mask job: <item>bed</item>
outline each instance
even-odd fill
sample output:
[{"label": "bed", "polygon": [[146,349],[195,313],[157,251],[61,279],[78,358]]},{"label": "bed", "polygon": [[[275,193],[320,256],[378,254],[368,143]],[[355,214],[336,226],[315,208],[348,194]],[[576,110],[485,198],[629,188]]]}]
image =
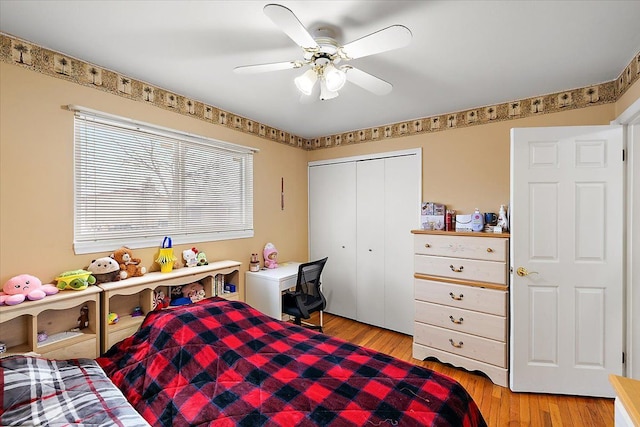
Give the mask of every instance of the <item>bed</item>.
[{"label": "bed", "polygon": [[463,387],[451,378],[343,340],[269,318],[245,303],[213,297],[193,304],[149,313],[137,333],[115,345],[95,361],[111,384],[118,388],[132,407],[150,424],[156,426],[186,426],[203,425],[228,426],[487,426],[475,403]]},{"label": "bed", "polygon": [[172,426],[201,425],[205,424],[251,426],[366,426],[396,425],[415,426],[481,426],[485,423],[476,405],[463,387],[450,378],[348,342],[270,318],[244,303],[212,298],[195,304],[149,314],[137,333],[114,346],[97,361],[134,407],[151,425]]},{"label": "bed", "polygon": [[144,427],[149,425],[127,401],[118,388],[111,382],[97,363],[90,359],[52,360],[31,356],[12,356],[0,360],[2,391],[0,397],[3,404],[0,419],[0,426],[101,426]]}]

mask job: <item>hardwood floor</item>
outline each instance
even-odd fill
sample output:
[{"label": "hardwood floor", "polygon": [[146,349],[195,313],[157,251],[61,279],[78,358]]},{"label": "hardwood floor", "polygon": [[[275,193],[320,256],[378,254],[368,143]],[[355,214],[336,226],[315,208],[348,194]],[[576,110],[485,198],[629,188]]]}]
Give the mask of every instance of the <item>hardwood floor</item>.
[{"label": "hardwood floor", "polygon": [[593,398],[570,396],[524,393],[513,393],[507,388],[495,385],[487,378],[434,361],[422,361],[412,358],[412,337],[407,335],[375,327],[340,317],[324,313],[324,333],[361,345],[450,376],[462,384],[476,402],[489,426],[518,426],[545,427],[549,426],[582,427],[594,427],[613,426],[614,414],[613,399]]}]

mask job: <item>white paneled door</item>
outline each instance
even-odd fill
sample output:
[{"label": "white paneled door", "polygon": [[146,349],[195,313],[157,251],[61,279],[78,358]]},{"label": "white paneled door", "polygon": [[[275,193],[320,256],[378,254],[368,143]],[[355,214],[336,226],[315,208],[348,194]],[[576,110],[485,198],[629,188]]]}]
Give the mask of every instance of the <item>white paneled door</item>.
[{"label": "white paneled door", "polygon": [[623,211],[623,134],[620,126],[591,126],[583,127],[528,128],[513,129],[511,135],[511,266],[513,270],[510,288],[511,300],[511,363],[510,384],[513,391],[567,394],[613,397],[613,391],[608,382],[608,374],[622,374],[623,330]]}]

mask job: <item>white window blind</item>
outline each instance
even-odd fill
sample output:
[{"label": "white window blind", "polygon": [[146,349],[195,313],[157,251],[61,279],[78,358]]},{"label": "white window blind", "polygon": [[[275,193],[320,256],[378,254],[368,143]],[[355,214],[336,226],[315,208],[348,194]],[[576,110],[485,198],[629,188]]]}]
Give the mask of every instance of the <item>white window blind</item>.
[{"label": "white window blind", "polygon": [[252,149],[111,116],[75,110],[75,208],[74,247],[76,254],[113,250],[123,245],[133,248],[160,246],[164,236],[170,236],[175,244],[249,237],[253,237],[253,153]]}]

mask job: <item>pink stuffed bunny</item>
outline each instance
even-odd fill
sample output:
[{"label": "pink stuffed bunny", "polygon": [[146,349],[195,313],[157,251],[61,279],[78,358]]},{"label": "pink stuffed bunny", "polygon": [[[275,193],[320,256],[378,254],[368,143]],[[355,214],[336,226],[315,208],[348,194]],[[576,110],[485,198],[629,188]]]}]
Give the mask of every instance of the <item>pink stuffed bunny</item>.
[{"label": "pink stuffed bunny", "polygon": [[34,276],[26,274],[22,274],[11,278],[3,285],[3,292],[0,292],[0,305],[16,305],[26,300],[24,299],[35,300],[39,300],[44,298],[45,296],[54,294],[58,292],[58,288],[50,284],[43,285],[40,279]]}]

